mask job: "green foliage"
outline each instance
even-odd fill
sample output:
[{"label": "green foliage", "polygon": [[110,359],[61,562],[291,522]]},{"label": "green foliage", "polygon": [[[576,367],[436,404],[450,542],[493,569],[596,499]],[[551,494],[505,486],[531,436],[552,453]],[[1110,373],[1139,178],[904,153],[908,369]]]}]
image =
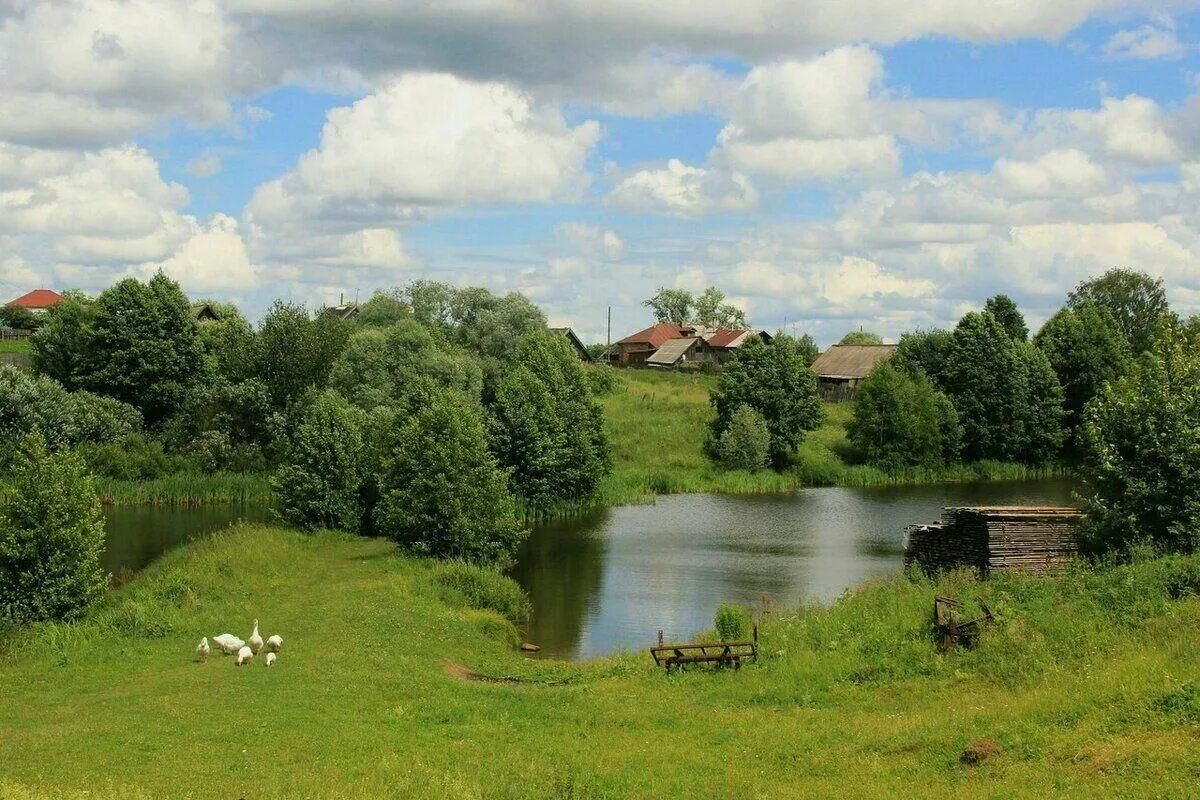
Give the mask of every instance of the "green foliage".
[{"label": "green foliage", "polygon": [[374,531],[417,553],[478,563],[499,562],[509,558],[526,533],[515,521],[514,503],[506,485],[506,477],[487,448],[484,424],[478,404],[448,390],[430,395],[427,404],[405,419],[398,419],[384,435],[385,456],[382,463],[379,484],[380,499],[373,512]]},{"label": "green foliage", "polygon": [[358,313],[354,320],[354,324],[361,327],[369,327],[386,328],[406,320],[410,320],[414,318],[413,312],[402,291],[397,289],[387,291],[380,290],[375,292],[369,300],[361,305]]},{"label": "green foliage", "polygon": [[321,314],[314,319],[303,306],[276,301],[267,312],[259,328],[257,375],[266,383],[274,408],[283,410],[295,402],[311,389],[325,388],[334,362],[345,346],[351,330],[350,324],[330,314]]},{"label": "green foliage", "polygon": [[72,291],[64,294],[61,301],[49,310],[46,322],[32,339],[32,362],[36,371],[53,379],[69,390],[79,388],[84,370],[84,362],[87,355],[92,324],[97,310],[95,302],[81,293]]},{"label": "green foliage", "polygon": [[750,614],[739,605],[724,602],[719,605],[714,617],[714,628],[720,642],[744,641],[749,637],[751,622]]},{"label": "green foliage", "polygon": [[1133,355],[1139,355],[1150,350],[1172,317],[1162,279],[1155,279],[1144,273],[1129,269],[1111,269],[1099,277],[1082,283],[1068,295],[1067,306],[1074,309],[1089,301],[1110,313]]},{"label": "green foliage", "polygon": [[[816,359],[820,355],[821,351],[814,338],[810,334],[806,333],[794,339],[795,345],[806,365],[811,366]],[[776,337],[783,335],[782,332],[777,332]]]},{"label": "green foliage", "polygon": [[81,459],[72,453],[50,453],[41,437],[30,437],[14,466],[11,482],[0,505],[0,619],[19,624],[47,620],[67,620],[76,618],[103,593],[108,580],[99,563],[105,536],[98,496]]},{"label": "green foliage", "polygon": [[141,428],[141,419],[136,409],[112,399],[81,391],[69,393],[52,379],[26,372],[10,365],[0,365],[0,462],[6,454],[11,454],[24,439],[33,434],[41,436],[52,449],[66,448],[88,441],[109,441],[135,432]]},{"label": "green foliage", "polygon": [[220,311],[220,318],[198,326],[198,336],[206,363],[205,373],[217,379],[232,383],[242,382],[255,377],[258,365],[257,339],[254,331],[244,316],[235,307],[209,302],[210,306]]},{"label": "green foliage", "polygon": [[41,327],[42,318],[23,306],[11,305],[0,309],[0,324],[16,330],[33,331]]},{"label": "green foliage", "polygon": [[183,470],[192,465],[180,456],[170,456],[166,454],[160,441],[141,434],[130,434],[114,440],[86,442],[77,447],[77,452],[85,461],[90,472],[97,476],[121,480],[150,480]]},{"label": "green foliage", "polygon": [[185,402],[193,386],[204,379],[203,356],[196,324],[187,298],[174,281],[159,273],[145,283],[128,277],[101,293],[95,304],[95,313],[85,340],[85,350],[78,378],[83,387],[131,404],[140,410],[148,424],[156,424]]},{"label": "green foliage", "polygon": [[696,323],[703,326],[713,328],[721,327],[739,329],[747,328],[746,314],[743,310],[725,302],[725,294],[715,286],[711,286],[693,300]]},{"label": "green foliage", "polygon": [[748,405],[743,404],[734,410],[728,427],[721,435],[716,446],[718,458],[724,466],[730,469],[739,469],[753,471],[766,467],[770,462],[770,432],[766,422],[760,414]]},{"label": "green foliage", "polygon": [[1125,551],[1144,540],[1169,550],[1194,551],[1200,542],[1200,359],[1184,340],[1164,340],[1158,352],[1143,354],[1128,375],[1108,384],[1086,409],[1084,429],[1087,524],[1085,530],[1092,551]]},{"label": "green foliage", "polygon": [[690,292],[680,289],[671,289],[660,287],[654,295],[641,304],[651,310],[657,323],[665,323],[686,324],[692,319],[694,300]]},{"label": "green foliage", "polygon": [[450,561],[437,564],[433,571],[437,583],[459,596],[472,607],[494,611],[516,625],[525,625],[532,617],[532,605],[529,598],[519,585],[494,567],[477,565],[460,561]]},{"label": "green foliage", "polygon": [[790,337],[778,336],[769,345],[752,336],[736,353],[720,376],[710,399],[717,414],[711,426],[712,439],[718,440],[731,423],[734,411],[744,404],[761,415],[769,428],[771,440],[771,459],[776,466],[782,466],[807,432],[818,428],[822,423],[824,412],[816,392],[816,378],[806,362],[802,348]]},{"label": "green foliage", "polygon": [[862,330],[848,332],[838,343],[842,345],[878,345],[883,343],[882,337],[875,333]]},{"label": "green foliage", "polygon": [[868,462],[891,472],[913,467],[937,469],[956,460],[961,435],[957,415],[950,400],[935,388],[930,380],[920,371],[914,376],[889,363],[883,363],[860,386],[854,406],[855,414],[848,427],[849,440]]},{"label": "green foliage", "polygon": [[279,514],[287,522],[301,528],[327,528],[358,531],[363,520],[361,493],[365,467],[365,450],[362,413],[350,405],[334,391],[327,391],[318,395],[306,410],[288,445],[284,461],[273,481]]},{"label": "green foliage", "polygon": [[1071,436],[1070,441],[1078,449],[1077,431],[1082,423],[1084,408],[1109,382],[1118,378],[1128,371],[1131,360],[1128,345],[1109,312],[1088,299],[1073,308],[1063,308],[1047,322],[1034,338],[1035,346],[1045,354],[1063,387],[1065,416],[1064,423]]},{"label": "green foliage", "polygon": [[512,491],[532,509],[544,509],[569,500],[586,500],[592,496],[610,463],[601,410],[592,398],[590,387],[582,365],[564,338],[543,333],[526,335],[516,355],[515,364],[500,382],[488,410],[489,441],[500,465],[509,470]]},{"label": "green foliage", "polygon": [[1008,295],[1001,294],[991,297],[986,301],[984,311],[994,316],[1012,339],[1022,342],[1027,341],[1029,336],[1029,330],[1026,323],[1015,302]]},{"label": "green foliage", "polygon": [[888,362],[898,368],[911,373],[921,372],[934,380],[936,385],[944,365],[954,344],[953,332],[936,329],[902,334],[896,352]]},{"label": "green foliage", "polygon": [[610,394],[616,391],[621,384],[621,380],[617,374],[616,369],[606,364],[598,364],[585,367],[585,373],[591,393],[594,397],[598,397]]}]

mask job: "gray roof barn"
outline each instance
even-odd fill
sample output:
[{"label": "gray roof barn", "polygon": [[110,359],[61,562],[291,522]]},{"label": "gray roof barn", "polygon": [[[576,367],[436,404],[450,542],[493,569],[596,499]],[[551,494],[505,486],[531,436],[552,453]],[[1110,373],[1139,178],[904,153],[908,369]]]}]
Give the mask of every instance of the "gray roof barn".
[{"label": "gray roof barn", "polygon": [[674,366],[683,360],[687,360],[697,348],[703,346],[701,337],[688,337],[668,340],[650,356],[646,359],[645,363],[650,366],[667,367]]},{"label": "gray roof barn", "polygon": [[894,354],[898,346],[894,344],[880,345],[834,345],[817,357],[811,368],[820,378],[851,380],[860,380],[868,376],[876,367]]}]

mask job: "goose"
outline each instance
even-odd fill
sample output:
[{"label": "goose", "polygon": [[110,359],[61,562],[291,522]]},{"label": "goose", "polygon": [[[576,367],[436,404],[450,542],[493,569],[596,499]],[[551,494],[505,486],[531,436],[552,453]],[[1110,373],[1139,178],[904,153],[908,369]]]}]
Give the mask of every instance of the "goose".
[{"label": "goose", "polygon": [[283,642],[282,637],[278,635],[271,635],[266,642],[266,647],[269,652],[278,653],[281,649]]},{"label": "goose", "polygon": [[258,621],[256,618],[253,623],[253,631],[248,640],[247,643],[255,655],[259,653],[263,646],[263,640],[258,630]]},{"label": "goose", "polygon": [[240,648],[244,646],[245,642],[232,634],[226,633],[218,636],[214,636],[213,640],[226,655],[236,653]]},{"label": "goose", "polygon": [[203,637],[196,649],[197,656],[197,660],[201,662],[206,661],[211,649],[207,637]]},{"label": "goose", "polygon": [[235,665],[239,667],[245,664],[249,664],[254,655],[251,649],[247,646],[242,646],[238,651]]},{"label": "goose", "polygon": [[277,659],[277,654],[274,652],[267,652],[265,659],[265,666],[270,667],[274,665]]}]

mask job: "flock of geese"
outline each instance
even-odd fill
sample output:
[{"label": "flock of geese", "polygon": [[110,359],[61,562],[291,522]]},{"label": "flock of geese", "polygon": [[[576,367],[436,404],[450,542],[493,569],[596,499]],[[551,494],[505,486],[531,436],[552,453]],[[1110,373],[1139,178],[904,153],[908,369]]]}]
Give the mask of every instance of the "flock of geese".
[{"label": "flock of geese", "polygon": [[[274,634],[264,641],[258,630],[258,621],[256,618],[253,622],[253,631],[246,641],[232,634],[226,633],[213,637],[213,642],[224,655],[236,654],[235,666],[239,667],[250,663],[253,658],[265,650],[265,665],[269,667],[275,664],[283,643],[282,637]],[[208,637],[203,637],[196,649],[197,661],[205,662],[211,651]]]}]

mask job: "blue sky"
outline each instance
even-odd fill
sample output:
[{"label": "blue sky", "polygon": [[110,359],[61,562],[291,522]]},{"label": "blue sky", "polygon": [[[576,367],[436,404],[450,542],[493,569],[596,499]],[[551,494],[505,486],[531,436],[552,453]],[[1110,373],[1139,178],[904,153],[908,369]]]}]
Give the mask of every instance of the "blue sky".
[{"label": "blue sky", "polygon": [[1134,265],[1163,277],[1181,311],[1200,311],[1200,222],[1200,17],[1195,4],[1083,3],[1065,9],[1023,0],[931,9],[920,3],[854,0],[838,14],[811,0],[766,0],[660,8],[625,1],[598,7],[570,0],[539,4],[537,12],[509,17],[504,3],[461,10],[418,3],[290,6],[282,0],[75,0],[0,6],[0,103],[11,112],[0,124],[0,290],[16,294],[36,284],[96,291],[122,275],[167,270],[194,294],[234,299],[254,318],[276,296],[318,305],[427,277],[527,293],[558,322],[596,340],[608,305],[619,331],[647,321],[640,301],[659,286],[720,287],[761,327],[795,324],[826,343],[861,325],[893,338],[906,329],[946,325],[996,291],[1013,294],[1036,326],[1075,283],[1112,265]]}]

